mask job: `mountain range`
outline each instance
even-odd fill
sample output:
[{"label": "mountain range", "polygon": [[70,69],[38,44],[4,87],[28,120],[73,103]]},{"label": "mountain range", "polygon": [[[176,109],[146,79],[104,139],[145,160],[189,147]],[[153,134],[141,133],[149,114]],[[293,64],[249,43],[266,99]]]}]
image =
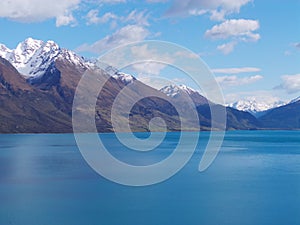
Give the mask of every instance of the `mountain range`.
[{"label": "mountain range", "polygon": [[[45,42],[29,38],[17,45],[16,49],[10,49],[0,43],[0,133],[50,133],[72,132],[72,108],[75,91],[79,81],[86,71],[93,70],[97,65],[69,50],[59,47],[59,45],[52,41]],[[125,132],[130,131],[150,131],[149,122],[156,117],[164,119],[168,131],[176,131],[181,129],[188,130],[210,130],[212,122],[211,113],[211,108],[218,110],[224,109],[227,113],[227,122],[226,129],[300,129],[300,99],[296,100],[285,105],[277,105],[258,118],[245,110],[233,105],[227,107],[212,103],[198,92],[184,85],[170,85],[158,90],[144,84],[131,75],[117,70],[108,65],[104,70],[99,70],[105,83],[97,99],[95,110],[95,121],[98,132],[110,132],[114,131],[111,119],[111,114],[114,101],[122,89],[128,87],[126,96],[118,107],[123,108],[127,100],[138,99],[142,96],[151,96],[141,99],[135,103],[131,109],[129,115],[122,114],[118,115],[117,121],[129,121],[129,126],[121,127],[119,131]],[[189,118],[184,118],[185,127],[181,127],[181,123],[179,115],[173,104],[182,106],[183,111],[190,112],[194,106],[201,124]],[[189,96],[194,105],[187,104],[184,96]],[[83,115],[88,114],[88,108],[84,108],[79,112]],[[162,130],[163,126],[158,123],[154,129]],[[224,124],[219,124],[221,128]]]},{"label": "mountain range", "polygon": [[287,104],[287,102],[282,101],[278,100],[272,101],[273,100],[265,101],[258,100],[254,97],[249,98],[243,99],[233,103],[227,104],[227,106],[243,111],[249,112],[250,113],[256,117],[260,117],[264,115],[270,110]]}]

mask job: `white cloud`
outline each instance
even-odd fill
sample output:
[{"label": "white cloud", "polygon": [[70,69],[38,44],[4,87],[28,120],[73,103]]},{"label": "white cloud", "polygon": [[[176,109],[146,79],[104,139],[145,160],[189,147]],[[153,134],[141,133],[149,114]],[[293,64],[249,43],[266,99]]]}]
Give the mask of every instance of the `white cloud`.
[{"label": "white cloud", "polygon": [[293,42],[295,43],[290,43],[289,45],[289,49],[286,50],[282,53],[286,56],[291,56],[297,54],[297,50],[300,51],[300,42]]},{"label": "white cloud", "polygon": [[295,74],[297,75],[285,75],[281,77],[282,79],[282,83],[278,86],[274,88],[276,89],[282,89],[286,91],[286,92],[290,94],[295,93],[300,91],[300,74]]},{"label": "white cloud", "polygon": [[260,35],[258,33],[254,33],[259,29],[259,23],[257,20],[235,19],[230,19],[232,20],[227,20],[223,22],[220,24],[214,26],[210,29],[205,32],[205,37],[211,39],[231,39],[231,41],[217,46],[217,50],[221,51],[224,55],[231,53],[239,42],[247,42],[251,41],[255,42],[259,40],[260,39]]},{"label": "white cloud", "polygon": [[174,83],[174,82],[171,81],[162,77],[158,76],[138,76],[137,79],[147,85],[155,89],[159,90],[164,87]]},{"label": "white cloud", "polygon": [[140,78],[142,76],[155,75],[159,75],[162,69],[163,70],[167,65],[168,64],[172,64],[174,60],[173,61],[173,57],[170,56],[161,52],[159,52],[155,49],[150,49],[147,44],[142,45],[138,46],[133,46],[131,49],[131,53],[134,58],[139,60],[142,61],[151,61],[149,62],[140,63],[132,65],[132,69],[139,74]]},{"label": "white cloud", "polygon": [[242,78],[235,76],[237,75],[233,75],[231,76],[224,76],[216,77],[217,82],[223,87],[235,86],[239,86],[253,83],[258,81],[264,78],[260,75],[256,75],[247,77],[242,77]]},{"label": "white cloud", "polygon": [[86,16],[87,22],[88,25],[93,24],[107,23],[108,22],[111,20],[118,19],[118,16],[110,12],[104,14],[103,16],[99,17],[99,11],[97,10],[90,10]]},{"label": "white cloud", "polygon": [[158,48],[153,49],[149,48],[150,47],[146,44],[142,44],[144,45],[134,46],[131,49],[131,51],[132,55],[136,58],[142,60],[162,61],[163,61],[170,64],[174,62],[173,57],[169,56],[169,55],[162,52],[158,52],[157,49]]},{"label": "white cloud", "polygon": [[111,12],[108,12],[101,16],[99,16],[99,10],[94,9],[89,11],[85,18],[86,18],[87,22],[87,25],[96,24],[103,24],[112,21],[111,27],[116,27],[116,23],[119,22],[127,24],[131,24],[143,26],[149,26],[148,18],[149,14],[146,14],[146,11],[142,11],[140,12],[136,10],[131,11],[127,16],[119,16]]},{"label": "white cloud", "polygon": [[212,39],[218,39],[237,38],[238,40],[247,41],[256,41],[260,39],[260,35],[253,32],[259,29],[259,23],[257,20],[235,19],[230,19],[232,20],[227,20],[222,23],[218,25],[213,26],[211,29],[206,31],[205,34],[206,37]]},{"label": "white cloud", "polygon": [[15,0],[13,1],[1,1],[0,13],[0,17],[20,22],[28,23],[33,22],[38,22],[53,18],[55,18],[57,26],[67,25],[76,23],[76,19],[73,17],[72,13],[78,6],[81,0],[42,0],[44,1],[38,0]]},{"label": "white cloud", "polygon": [[172,5],[170,9],[167,11],[167,15],[170,16],[176,16],[180,15],[184,16],[189,15],[202,15],[208,13],[211,15],[210,19],[215,20],[224,20],[224,17],[233,13],[239,13],[241,7],[252,1],[250,0],[190,0],[186,1],[180,0],[175,0]]},{"label": "white cloud", "polygon": [[90,45],[86,44],[80,46],[75,50],[78,52],[87,52],[100,53],[106,50],[108,50],[116,47],[122,45],[134,42],[136,42],[144,40],[150,33],[147,29],[142,26],[136,25],[128,25],[126,26],[121,28],[114,33],[110,35],[108,35],[102,39],[97,41],[94,43]]},{"label": "white cloud", "polygon": [[71,26],[75,26],[76,24],[76,20],[73,16],[72,13],[67,13],[69,14],[62,15],[57,17],[56,20],[56,25],[57,27],[64,26],[71,24],[73,25]]},{"label": "white cloud", "polygon": [[149,26],[148,17],[149,16],[144,14],[146,14],[146,11],[138,12],[137,10],[133,10],[124,20],[124,22],[133,22],[135,24],[145,26]]},{"label": "white cloud", "polygon": [[160,74],[161,70],[163,70],[166,66],[165,64],[153,62],[147,62],[143,63],[138,63],[131,66],[132,69],[136,72],[137,72],[139,77],[142,77],[152,75],[158,76]]},{"label": "white cloud", "polygon": [[212,10],[211,13],[210,19],[213,20],[217,21],[221,21],[225,19],[224,18],[226,13],[224,10],[217,11],[219,10]]},{"label": "white cloud", "polygon": [[196,54],[191,52],[185,51],[179,51],[175,53],[174,54],[175,57],[185,58],[194,59],[199,58],[199,55]]},{"label": "white cloud", "polygon": [[227,74],[237,74],[241,73],[258,72],[262,70],[260,68],[250,67],[242,67],[240,68],[224,68],[212,69],[212,72],[216,73]]},{"label": "white cloud", "polygon": [[227,43],[217,46],[217,50],[221,51],[222,53],[226,55],[230,53],[234,50],[234,48],[237,43],[235,42],[231,42]]}]

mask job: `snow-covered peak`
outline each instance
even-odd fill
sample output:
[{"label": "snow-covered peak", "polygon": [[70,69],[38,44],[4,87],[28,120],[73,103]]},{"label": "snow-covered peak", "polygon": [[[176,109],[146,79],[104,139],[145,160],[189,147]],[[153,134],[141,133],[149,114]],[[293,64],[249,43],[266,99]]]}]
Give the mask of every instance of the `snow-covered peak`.
[{"label": "snow-covered peak", "polygon": [[191,99],[196,106],[204,105],[209,104],[209,101],[197,91],[185,85],[181,84],[182,85],[169,85],[164,87],[160,89],[160,91],[168,96],[173,98],[180,99],[183,101],[187,101],[186,100],[184,97],[185,94],[187,94]]},{"label": "snow-covered peak", "polygon": [[3,44],[0,44],[0,57],[7,59],[6,58],[11,54],[12,50],[7,47]]},{"label": "snow-covered peak", "polygon": [[200,93],[191,88],[186,86],[187,85],[169,85],[167,86],[166,86],[160,89],[160,91],[166,94],[167,96],[174,97],[181,93],[181,92],[185,92],[186,93],[189,95],[193,94],[194,93]]},{"label": "snow-covered peak", "polygon": [[194,93],[199,93],[197,91],[185,85],[182,84],[178,86],[180,89],[190,95]]},{"label": "snow-covered peak", "polygon": [[56,54],[60,51],[60,47],[53,41],[49,40],[40,47],[42,49],[41,53],[47,53],[54,54],[52,53]]},{"label": "snow-covered peak", "polygon": [[31,38],[27,38],[26,40],[18,44],[15,50],[14,49],[15,54],[20,55],[28,56],[32,56],[32,54],[36,51],[43,45],[43,41],[39,40],[36,40]]},{"label": "snow-covered peak", "polygon": [[248,98],[232,103],[228,104],[227,106],[243,111],[249,112],[255,115],[258,113],[277,107],[279,107],[286,104],[286,102],[275,99],[263,100],[260,101],[255,98],[256,97],[250,97],[252,98]]},{"label": "snow-covered peak", "polygon": [[12,51],[10,49],[3,44],[0,43],[0,52],[5,52]]},{"label": "snow-covered peak", "polygon": [[78,56],[74,52],[64,49],[60,48],[55,42],[50,40],[46,42],[40,40],[36,40],[31,38],[27,38],[26,40],[22,42],[17,45],[16,49],[10,50],[6,46],[2,45],[0,47],[0,56],[6,59],[23,75],[28,78],[38,77],[43,75],[49,66],[58,58],[65,60],[77,66],[85,67],[85,63],[84,59]]},{"label": "snow-covered peak", "polygon": [[85,67],[89,67],[89,65],[90,63],[85,61],[84,58],[83,58],[75,53],[66,49],[62,49],[58,57],[62,60],[66,60],[70,63],[76,66]]},{"label": "snow-covered peak", "polygon": [[135,79],[132,75],[121,72],[117,71],[119,72],[117,72],[113,75],[111,76],[117,80],[119,80],[123,82],[124,84],[128,84],[133,82]]},{"label": "snow-covered peak", "polygon": [[38,77],[44,74],[44,72],[49,66],[53,61],[55,57],[59,54],[60,50],[59,46],[55,42],[51,41],[44,42],[39,40],[35,40],[31,38],[27,38],[24,42],[20,43],[14,51],[13,57],[10,61],[16,68],[20,73],[26,77]]},{"label": "snow-covered peak", "polygon": [[35,53],[40,49],[43,44],[43,42],[38,40],[35,40],[31,38],[29,38],[24,41],[18,44],[16,48],[17,49],[14,49],[8,60],[18,69],[24,67],[30,60]]}]

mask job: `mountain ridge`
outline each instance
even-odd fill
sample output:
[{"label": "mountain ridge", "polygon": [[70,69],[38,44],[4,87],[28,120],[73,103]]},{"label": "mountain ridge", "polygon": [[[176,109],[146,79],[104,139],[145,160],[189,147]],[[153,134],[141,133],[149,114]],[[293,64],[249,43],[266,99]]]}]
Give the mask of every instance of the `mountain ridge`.
[{"label": "mountain ridge", "polygon": [[288,103],[288,102],[279,100],[266,102],[267,101],[260,101],[253,97],[251,98],[242,99],[233,103],[227,104],[227,106],[234,108],[238,110],[248,112],[255,116],[256,117],[260,117],[267,113],[270,110],[284,105]]},{"label": "mountain ridge", "polygon": [[[43,42],[29,38],[17,45],[16,49],[12,50],[1,44],[0,49],[0,101],[1,107],[0,114],[2,118],[0,125],[0,132],[5,133],[31,132],[35,133],[54,132],[72,132],[72,105],[75,92],[79,81],[85,72],[97,68],[96,64],[84,59],[73,52],[59,47],[54,41]],[[144,84],[131,75],[122,72],[108,65],[102,65],[98,62],[102,68],[98,68],[105,84],[97,100],[95,111],[95,121],[98,132],[114,132],[110,115],[114,100],[125,86],[129,87],[127,99],[137,99],[141,96],[160,96],[144,98],[134,104],[128,116],[119,115],[117,119],[121,122],[128,120],[129,127],[119,130],[123,132],[138,131],[149,131],[149,124],[152,118],[159,117],[166,121],[167,130],[171,131],[186,130],[210,130],[212,122],[210,109],[214,109],[227,112],[227,124],[226,129],[230,130],[239,129],[263,129],[268,128],[279,129],[287,124],[277,123],[282,126],[275,127],[271,125],[278,115],[272,110],[266,113],[262,119],[258,119],[249,113],[229,107],[222,106],[209,101],[197,91],[183,85],[170,85],[158,90]],[[180,105],[186,112],[196,109],[199,119],[198,123],[187,118],[183,118],[186,122],[186,127],[182,128],[178,113],[172,104]],[[300,104],[296,104],[291,108],[286,109],[298,112]],[[287,127],[292,130],[298,123],[292,120],[293,124]],[[124,97],[120,107],[121,111],[127,100]],[[222,128],[224,124],[215,121],[218,127]],[[83,108],[82,115],[86,114],[88,109]],[[192,99],[190,103],[186,102],[186,97]],[[158,123],[158,132],[161,128]]]},{"label": "mountain ridge", "polygon": [[181,84],[182,85],[176,85],[172,84],[170,85],[169,85],[162,87],[159,91],[165,94],[170,97],[183,101],[185,101],[183,95],[188,95],[195,104],[196,106],[201,105],[208,104],[209,102],[206,98],[197,91],[185,85]]}]

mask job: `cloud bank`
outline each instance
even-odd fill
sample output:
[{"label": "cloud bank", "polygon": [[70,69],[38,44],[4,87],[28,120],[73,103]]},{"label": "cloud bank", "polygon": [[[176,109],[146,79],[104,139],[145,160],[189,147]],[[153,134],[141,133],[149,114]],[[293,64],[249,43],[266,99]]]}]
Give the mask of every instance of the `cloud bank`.
[{"label": "cloud bank", "polygon": [[48,19],[55,18],[56,20],[56,26],[71,25],[76,23],[76,19],[74,17],[72,13],[78,6],[81,0],[42,0],[44,1],[38,0],[15,0],[13,1],[1,1],[0,6],[0,17],[5,18],[16,21],[25,23],[36,22],[40,22]]},{"label": "cloud bank", "polygon": [[210,19],[220,21],[224,20],[225,16],[229,15],[233,13],[239,13],[241,7],[252,1],[250,0],[189,0],[185,1],[181,0],[174,0],[171,6],[168,10],[166,14],[168,16],[185,16],[192,15],[196,16],[199,15],[210,14]]},{"label": "cloud bank", "polygon": [[300,74],[296,74],[294,75],[285,75],[281,77],[282,81],[282,83],[278,86],[274,88],[276,89],[281,89],[285,90],[288,94],[291,94],[296,93],[300,91]]}]

